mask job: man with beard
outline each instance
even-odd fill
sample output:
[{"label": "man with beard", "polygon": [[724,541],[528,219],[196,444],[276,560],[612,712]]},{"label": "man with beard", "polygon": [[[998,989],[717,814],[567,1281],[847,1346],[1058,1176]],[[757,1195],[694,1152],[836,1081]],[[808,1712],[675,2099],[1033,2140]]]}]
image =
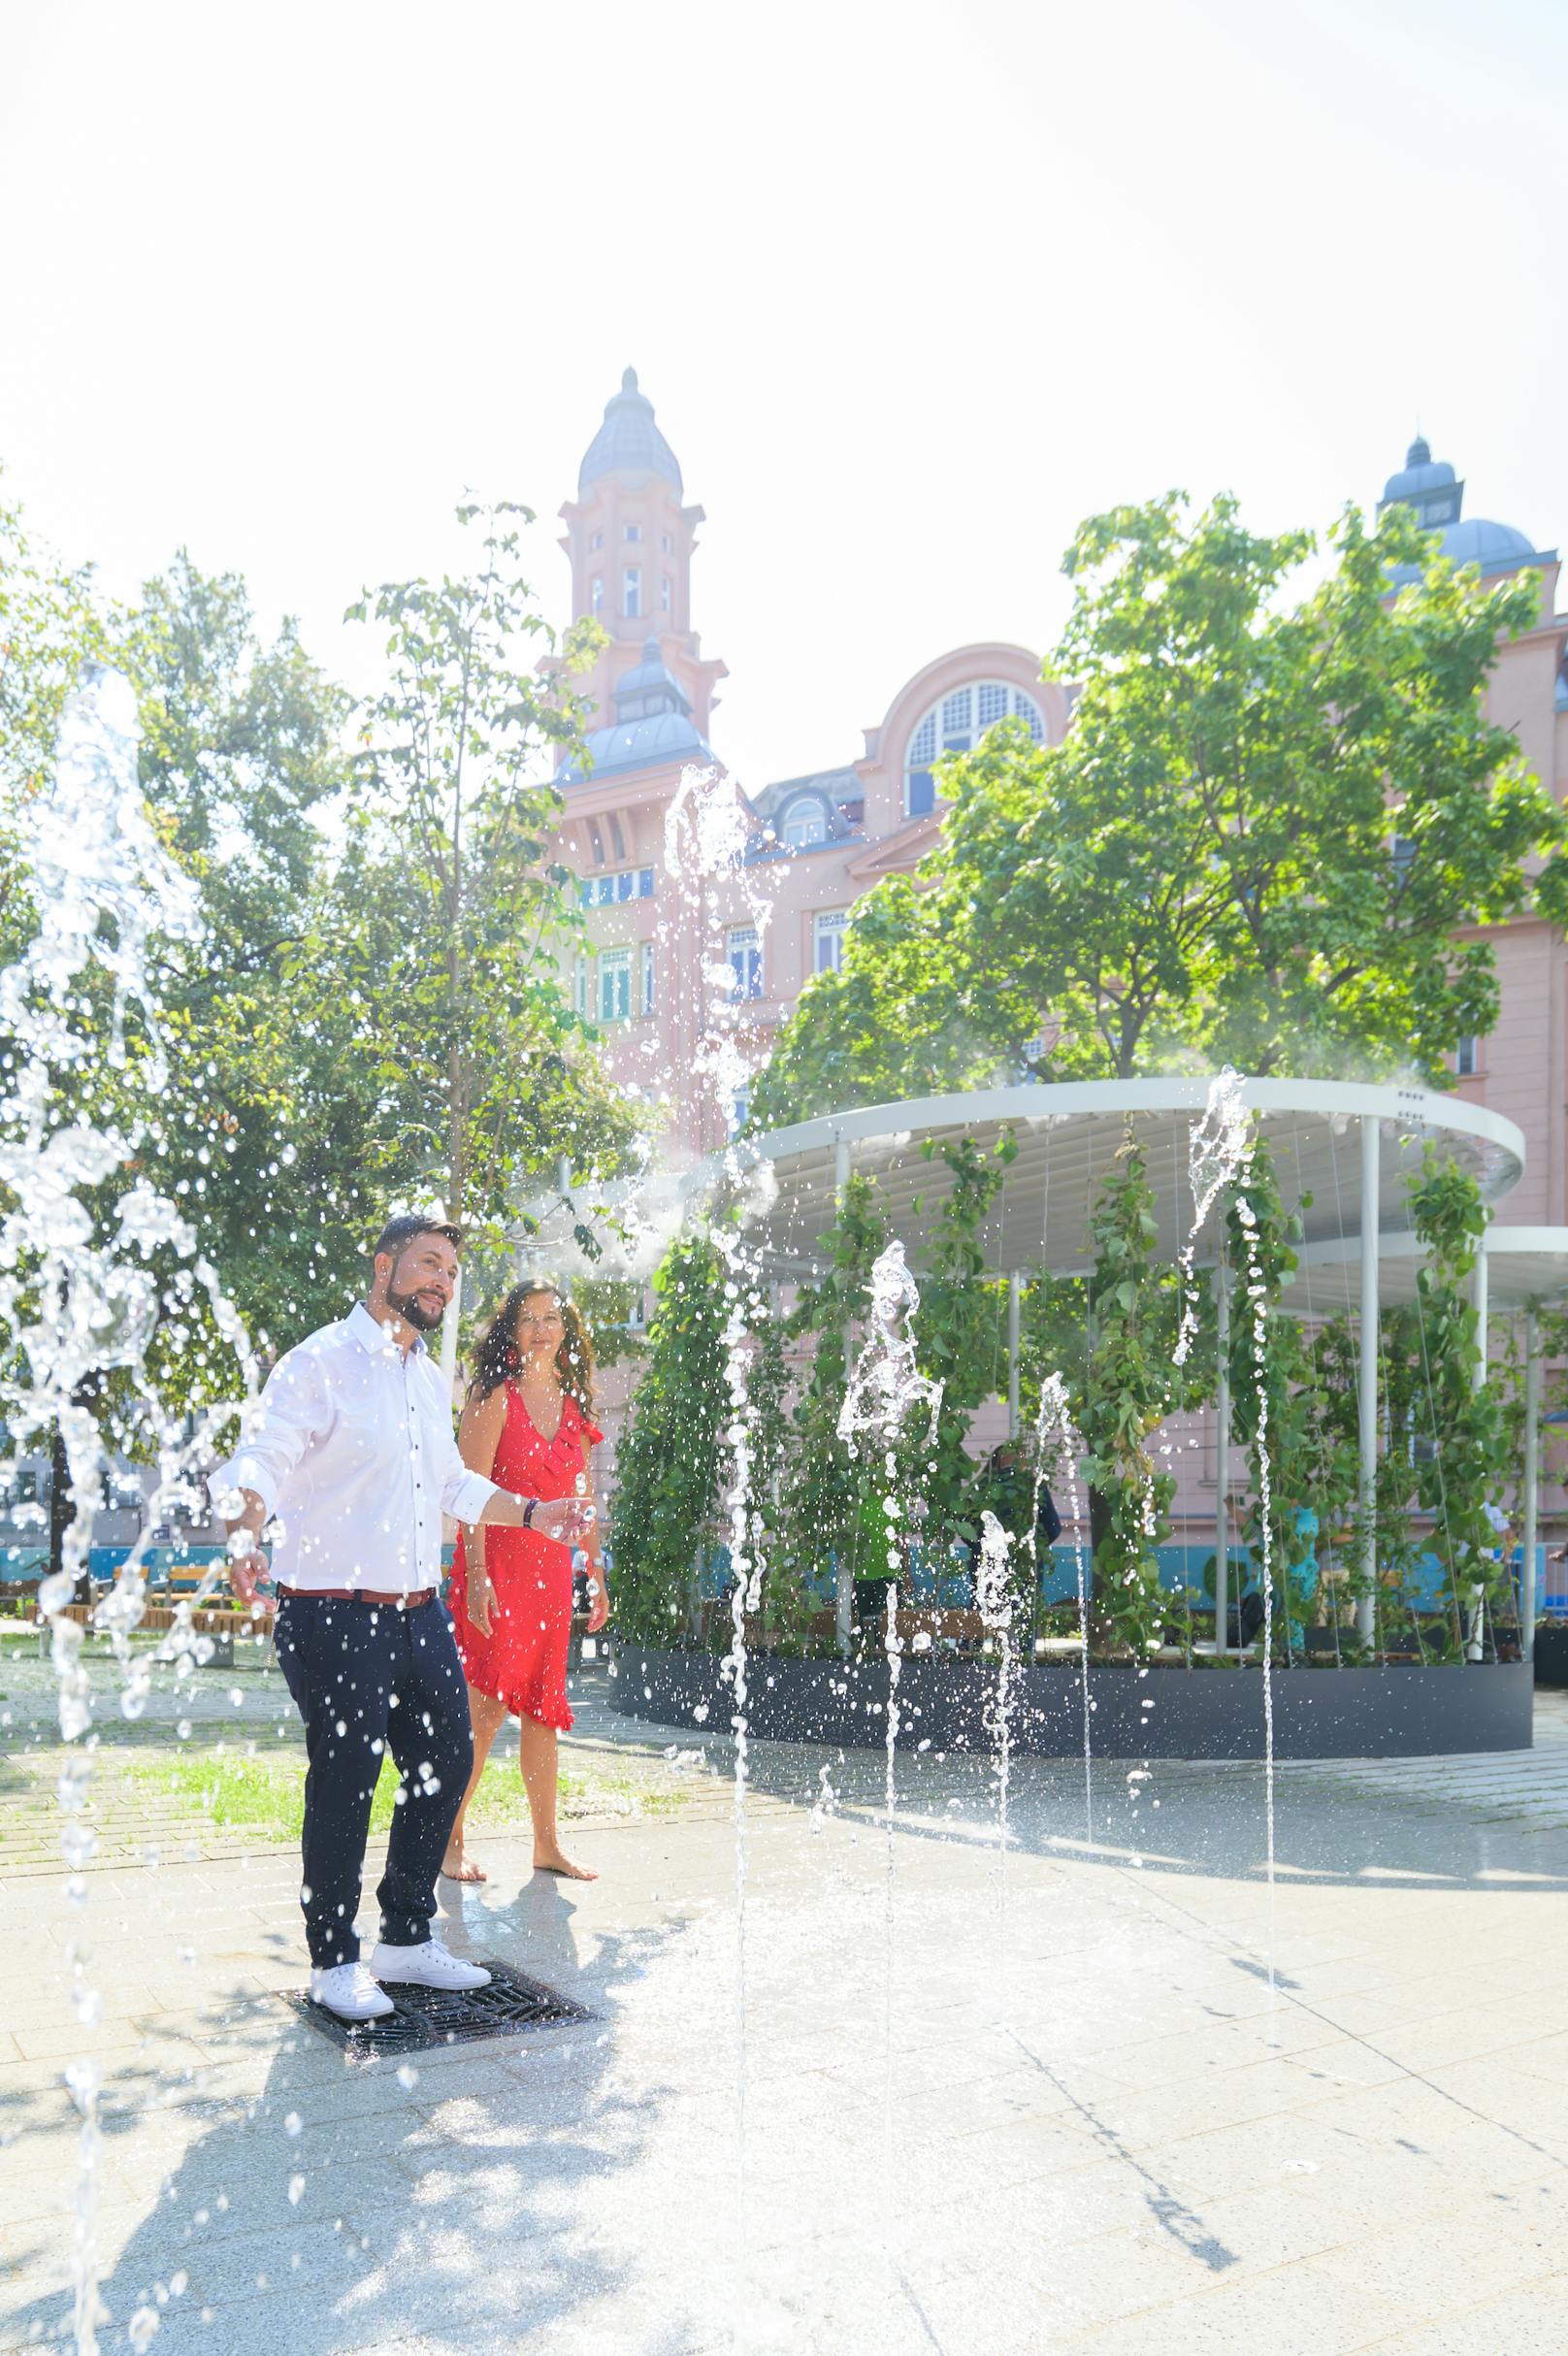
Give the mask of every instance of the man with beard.
[{"label": "man with beard", "polygon": [[[436,1880],[472,1766],[470,1710],[450,1621],[439,1597],[443,1517],[529,1528],[568,1542],[592,1522],[592,1507],[574,1498],[547,1502],[512,1495],[465,1466],[454,1440],[448,1392],[421,1336],[439,1327],[456,1288],[461,1236],[458,1227],[411,1214],[389,1221],[374,1247],[374,1276],[365,1302],[281,1358],[247,1419],[239,1451],[213,1481],[242,1509],[228,1524],[231,1575],[247,1599],[270,1573],[258,1544],[266,1523],[278,1518],[271,1575],[278,1588],[277,1654],[307,1731],[302,1895],[315,2001],[350,2021],[392,2012],[382,1980],[459,1990],[485,1984],[488,1974],[451,1954],[432,1933]],[[354,1930],[373,1796],[388,1747],[403,1779],[378,1897],[381,1939],[366,1968]]]}]

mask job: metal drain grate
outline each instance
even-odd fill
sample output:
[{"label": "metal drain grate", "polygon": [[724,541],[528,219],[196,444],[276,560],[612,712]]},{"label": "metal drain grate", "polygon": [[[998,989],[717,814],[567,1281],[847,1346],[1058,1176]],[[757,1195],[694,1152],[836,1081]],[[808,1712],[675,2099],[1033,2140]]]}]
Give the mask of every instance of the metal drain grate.
[{"label": "metal drain grate", "polygon": [[393,2012],[368,2022],[349,2022],[314,2003],[306,1991],[283,1991],[282,2000],[303,2019],[356,2062],[524,2033],[531,2030],[593,2019],[589,2010],[494,1957],[476,1958],[491,1975],[489,1985],[470,1991],[445,1991],[404,1982],[385,1983],[396,2009]]}]

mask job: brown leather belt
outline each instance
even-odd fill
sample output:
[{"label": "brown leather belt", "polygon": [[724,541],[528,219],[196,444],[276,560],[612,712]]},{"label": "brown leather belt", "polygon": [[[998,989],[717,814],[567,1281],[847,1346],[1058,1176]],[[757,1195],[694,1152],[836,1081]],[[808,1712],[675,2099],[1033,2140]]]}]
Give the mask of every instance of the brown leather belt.
[{"label": "brown leather belt", "polygon": [[433,1587],[406,1593],[396,1593],[363,1589],[306,1589],[279,1584],[277,1589],[278,1596],[299,1599],[355,1601],[384,1608],[415,1609],[426,1605],[436,1597],[437,1589]]}]

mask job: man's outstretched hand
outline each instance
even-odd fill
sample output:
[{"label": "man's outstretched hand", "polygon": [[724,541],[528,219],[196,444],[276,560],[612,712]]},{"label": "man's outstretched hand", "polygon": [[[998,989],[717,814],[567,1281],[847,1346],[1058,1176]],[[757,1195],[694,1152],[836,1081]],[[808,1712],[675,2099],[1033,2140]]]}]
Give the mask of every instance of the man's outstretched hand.
[{"label": "man's outstretched hand", "polygon": [[244,1607],[276,1608],[276,1594],[258,1592],[263,1587],[272,1588],[271,1566],[259,1544],[247,1530],[240,1528],[231,1533],[227,1542],[227,1572],[229,1580]]}]

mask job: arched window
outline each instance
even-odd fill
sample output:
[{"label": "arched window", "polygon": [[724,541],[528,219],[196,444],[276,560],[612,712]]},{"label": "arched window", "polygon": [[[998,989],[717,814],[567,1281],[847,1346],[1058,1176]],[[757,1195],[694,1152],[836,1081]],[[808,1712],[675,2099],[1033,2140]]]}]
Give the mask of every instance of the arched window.
[{"label": "arched window", "polygon": [[935,804],[934,766],[941,753],[968,751],[998,722],[1012,717],[1024,721],[1033,741],[1044,741],[1043,716],[1031,695],[1007,683],[988,680],[955,689],[928,710],[910,736],[904,761],[904,812],[910,817],[928,814]]},{"label": "arched window", "polygon": [[798,850],[825,842],[828,835],[827,813],[821,801],[814,796],[801,796],[792,802],[783,812],[779,828],[780,838],[787,847]]}]

